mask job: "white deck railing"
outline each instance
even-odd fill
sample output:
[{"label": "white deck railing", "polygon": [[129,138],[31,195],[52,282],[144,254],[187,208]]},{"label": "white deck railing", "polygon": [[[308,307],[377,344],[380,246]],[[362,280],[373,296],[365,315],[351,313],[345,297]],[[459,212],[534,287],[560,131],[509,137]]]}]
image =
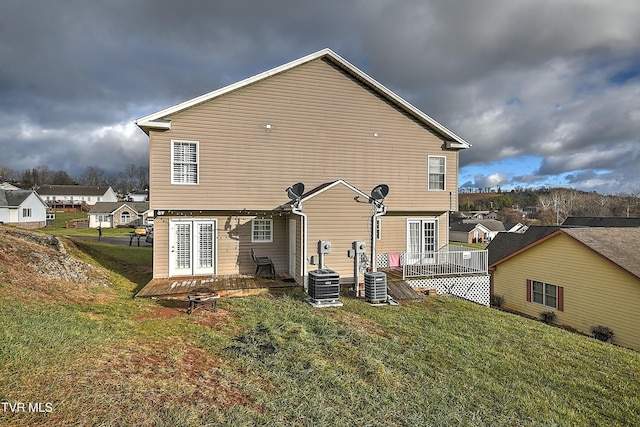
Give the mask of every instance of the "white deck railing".
[{"label": "white deck railing", "polygon": [[404,253],[403,266],[403,278],[414,277],[424,277],[447,276],[478,274],[488,274],[488,252],[485,250],[476,249],[458,245],[447,245],[437,252],[415,253]]}]

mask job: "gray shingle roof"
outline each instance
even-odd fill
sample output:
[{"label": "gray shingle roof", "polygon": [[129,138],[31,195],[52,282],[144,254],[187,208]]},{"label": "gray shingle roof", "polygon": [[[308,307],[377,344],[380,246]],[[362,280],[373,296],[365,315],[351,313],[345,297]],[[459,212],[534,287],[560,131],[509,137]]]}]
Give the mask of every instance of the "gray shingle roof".
[{"label": "gray shingle roof", "polygon": [[563,226],[594,227],[640,227],[640,218],[636,217],[569,217],[563,222]]},{"label": "gray shingle roof", "polygon": [[95,214],[110,214],[112,213],[122,206],[126,204],[130,208],[139,214],[145,212],[149,210],[149,202],[97,202],[91,209],[88,213]]},{"label": "gray shingle roof", "polygon": [[487,247],[488,253],[488,258],[489,266],[504,258],[522,249],[561,228],[557,226],[532,226],[524,233],[498,233]]},{"label": "gray shingle roof", "polygon": [[572,237],[599,254],[636,276],[640,278],[640,251],[638,251],[637,246],[640,241],[640,227],[597,227],[595,228],[568,228],[562,229],[562,232]]},{"label": "gray shingle roof", "polygon": [[0,207],[17,207],[29,197],[34,192],[31,190],[6,190],[0,189]]},{"label": "gray shingle roof", "polygon": [[91,186],[69,185],[43,185],[37,189],[38,194],[46,196],[66,195],[75,196],[101,196],[105,194],[110,187],[108,186]]}]

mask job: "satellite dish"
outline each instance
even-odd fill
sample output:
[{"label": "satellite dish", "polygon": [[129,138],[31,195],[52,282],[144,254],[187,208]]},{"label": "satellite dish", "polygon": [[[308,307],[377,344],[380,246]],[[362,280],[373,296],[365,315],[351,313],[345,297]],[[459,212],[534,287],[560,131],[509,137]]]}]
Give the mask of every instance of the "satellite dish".
[{"label": "satellite dish", "polygon": [[300,182],[293,185],[286,190],[288,197],[292,200],[296,200],[300,198],[304,192],[304,184]]},{"label": "satellite dish", "polygon": [[389,193],[389,189],[388,185],[384,184],[380,184],[373,189],[371,193],[371,198],[375,201],[380,201],[384,199],[388,194]]}]

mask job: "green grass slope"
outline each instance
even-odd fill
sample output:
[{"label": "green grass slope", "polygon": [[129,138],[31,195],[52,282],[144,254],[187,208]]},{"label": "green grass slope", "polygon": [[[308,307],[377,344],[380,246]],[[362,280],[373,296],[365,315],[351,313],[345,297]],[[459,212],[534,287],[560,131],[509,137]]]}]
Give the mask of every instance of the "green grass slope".
[{"label": "green grass slope", "polygon": [[139,265],[150,261],[148,248],[127,248],[127,254],[96,243],[78,246],[65,240],[68,252],[98,269],[109,268],[110,284],[47,281],[22,265],[29,262],[25,248],[46,251],[5,233],[0,226],[0,400],[10,403],[44,403],[43,412],[11,411],[9,405],[0,406],[0,425],[23,426],[43,425],[174,426],[229,425],[318,426],[413,426],[417,425],[506,426],[634,425],[640,417],[640,354],[527,319],[454,299],[435,297],[397,307],[372,307],[361,300],[343,297],[344,308],[314,309],[305,303],[303,293],[269,294],[256,297],[221,299],[217,313],[198,311],[189,317],[184,303],[132,299],[132,295],[144,278]]}]

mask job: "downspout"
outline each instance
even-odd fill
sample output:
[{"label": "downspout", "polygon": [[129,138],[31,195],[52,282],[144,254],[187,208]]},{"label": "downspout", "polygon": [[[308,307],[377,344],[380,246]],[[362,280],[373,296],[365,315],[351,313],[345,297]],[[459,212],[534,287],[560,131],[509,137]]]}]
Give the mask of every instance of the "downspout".
[{"label": "downspout", "polygon": [[307,223],[307,214],[303,212],[301,206],[301,202],[299,201],[292,205],[291,210],[292,213],[301,217],[302,229],[301,231],[303,236],[301,245],[302,249],[302,256],[300,268],[301,273],[303,281],[303,287],[305,292],[309,291],[308,290],[307,263],[306,264],[307,256],[307,242],[308,238]]},{"label": "downspout", "polygon": [[377,271],[376,250],[377,230],[377,218],[386,214],[387,210],[386,206],[382,203],[381,206],[376,205],[376,212],[372,215],[371,219],[372,223],[371,250],[371,271]]}]

